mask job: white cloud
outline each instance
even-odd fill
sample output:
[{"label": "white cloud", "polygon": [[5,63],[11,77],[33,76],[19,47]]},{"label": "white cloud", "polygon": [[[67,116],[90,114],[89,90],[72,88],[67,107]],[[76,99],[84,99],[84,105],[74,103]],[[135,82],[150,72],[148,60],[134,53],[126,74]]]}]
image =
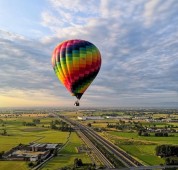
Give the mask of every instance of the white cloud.
[{"label": "white cloud", "polygon": [[[54,10],[59,12],[54,14],[54,18],[65,18],[64,24],[67,20],[69,24],[57,25],[54,24],[55,28],[54,34],[61,39],[68,39],[77,38],[86,39],[97,45],[101,51],[103,62],[101,70],[93,85],[87,91],[86,95],[95,94],[95,91],[102,96],[103,96],[105,89],[108,95],[114,95],[115,92],[117,99],[117,94],[127,94],[131,93],[132,98],[139,96],[143,93],[147,93],[153,96],[154,94],[159,96],[162,93],[155,93],[158,91],[168,89],[166,90],[176,89],[174,82],[171,82],[172,86],[167,85],[166,82],[170,81],[168,76],[170,72],[175,72],[175,67],[172,67],[174,63],[178,61],[177,55],[178,51],[173,46],[177,44],[175,24],[172,20],[168,20],[170,16],[174,17],[174,13],[170,10],[172,6],[178,4],[172,0],[163,2],[159,0],[142,1],[142,0],[136,2],[130,1],[114,1],[102,0],[97,2],[96,8],[94,8],[94,15],[89,15],[88,12],[92,9],[88,9],[88,5],[84,5],[78,9],[75,6],[81,5],[81,1],[74,1],[74,6],[69,5],[69,1],[64,2],[62,1],[52,1]],[[80,23],[74,19],[82,19],[82,13],[85,17],[87,15],[86,20]],[[156,25],[158,21],[162,21],[162,25]],[[53,24],[47,26],[51,28]],[[174,52],[170,53],[172,49]]]},{"label": "white cloud", "polygon": [[155,14],[155,10],[156,11],[158,6],[160,2],[160,0],[149,0],[145,5],[145,9],[144,16],[146,20],[145,23],[145,25],[149,26],[150,25],[151,25],[154,19],[155,16],[156,18]]},{"label": "white cloud", "polygon": [[62,41],[68,39],[85,39],[92,42],[100,49],[102,56],[102,67],[96,79],[88,89],[82,99],[84,105],[88,103],[90,104],[103,105],[108,104],[117,106],[118,104],[125,105],[144,105],[148,102],[149,105],[159,105],[172,102],[178,100],[178,96],[176,96],[178,89],[177,83],[178,83],[177,75],[178,71],[178,52],[177,48],[178,42],[178,31],[176,11],[177,1],[173,0],[164,1],[154,0],[146,1],[142,0],[136,1],[108,0],[92,1],[72,0],[74,1],[64,0],[49,0],[49,8],[42,13],[42,24],[52,31],[52,35],[43,36],[40,40],[30,40],[22,36],[1,31],[0,46],[1,53],[0,74],[1,80],[0,85],[1,89],[5,89],[5,85],[9,91],[13,89],[17,90],[21,89],[24,93],[28,89],[29,95],[36,94],[40,99],[40,93],[46,92],[46,96],[57,98],[60,96],[64,97],[67,101],[73,100],[70,96],[69,92],[60,84],[55,76],[51,66],[51,53],[55,46]]},{"label": "white cloud", "polygon": [[[149,2],[148,0],[146,4],[145,2],[144,12],[144,16],[145,22],[144,21],[145,26],[150,27],[153,23],[158,22],[160,22],[166,20],[167,16],[168,18],[170,14],[174,13],[174,11],[177,11],[178,3],[176,0],[163,0],[165,1],[159,0],[149,0]],[[173,11],[170,11],[171,10]]]}]

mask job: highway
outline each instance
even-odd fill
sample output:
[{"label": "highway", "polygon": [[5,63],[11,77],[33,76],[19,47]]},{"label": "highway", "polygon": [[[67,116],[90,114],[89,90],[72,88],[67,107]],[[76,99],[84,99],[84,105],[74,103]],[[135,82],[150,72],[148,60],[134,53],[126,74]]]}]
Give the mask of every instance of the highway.
[{"label": "highway", "polygon": [[127,167],[132,167],[143,166],[143,165],[128,154],[122,150],[120,149],[112,143],[100,136],[95,132],[91,129],[89,130],[88,128],[84,130],[86,132],[87,130],[87,133],[91,136],[92,136],[103,145],[111,152],[116,156],[117,156],[118,160],[119,160]]},{"label": "highway", "polygon": [[[100,145],[104,147],[108,152],[112,153],[118,161],[122,162],[125,166],[125,167],[129,168],[134,167],[132,168],[141,166],[144,167],[144,165],[142,164],[127,153],[119,148],[109,141],[102,137],[93,130],[90,128],[83,125],[76,121],[70,119],[66,117],[63,117],[61,118],[66,120],[66,121],[71,123],[76,130],[81,132],[82,133],[86,135],[84,136],[90,139],[91,139],[92,137],[93,141],[98,141],[96,142],[101,144]],[[98,149],[100,149],[99,147]]]},{"label": "highway", "polygon": [[114,168],[114,167],[108,159],[101,153],[99,149],[97,149],[95,145],[83,134],[85,133],[82,133],[82,132],[78,130],[78,132],[77,132],[82,139],[83,139],[86,144],[92,151],[97,157],[100,161],[105,167],[110,169],[113,168]]}]

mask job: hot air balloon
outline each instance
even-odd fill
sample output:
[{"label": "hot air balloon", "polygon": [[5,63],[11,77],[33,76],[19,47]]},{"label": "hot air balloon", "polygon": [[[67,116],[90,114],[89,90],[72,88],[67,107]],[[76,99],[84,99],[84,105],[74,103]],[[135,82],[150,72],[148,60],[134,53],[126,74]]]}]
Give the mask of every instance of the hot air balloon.
[{"label": "hot air balloon", "polygon": [[97,75],[100,69],[101,65],[101,55],[97,47],[93,44],[87,41],[83,40],[76,39],[74,40],[68,40],[61,43],[57,45],[53,52],[52,57],[52,65],[55,73],[58,78],[71,94],[77,98],[77,100],[74,105],[79,106],[79,101],[82,96],[86,90],[90,85]]}]

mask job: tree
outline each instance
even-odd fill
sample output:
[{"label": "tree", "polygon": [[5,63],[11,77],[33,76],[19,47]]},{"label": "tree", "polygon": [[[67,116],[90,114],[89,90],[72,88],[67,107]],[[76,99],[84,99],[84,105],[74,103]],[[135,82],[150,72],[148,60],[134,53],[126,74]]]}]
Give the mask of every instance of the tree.
[{"label": "tree", "polygon": [[0,154],[0,159],[2,159],[2,157],[5,152],[3,151],[1,151]]},{"label": "tree", "polygon": [[79,158],[77,163],[79,167],[84,165],[83,164],[83,163],[81,159],[80,160]]},{"label": "tree", "polygon": [[26,122],[21,123],[24,125],[22,126],[26,126]]},{"label": "tree", "polygon": [[138,133],[139,136],[143,135],[142,134],[142,130],[139,130]]},{"label": "tree", "polygon": [[3,136],[7,135],[7,133],[6,129],[2,129],[3,133],[2,131],[2,135],[5,135]]},{"label": "tree", "polygon": [[143,136],[149,136],[151,135],[147,132],[145,132],[144,131]]},{"label": "tree", "polygon": [[170,158],[169,157],[165,159],[165,161],[166,165],[170,165]]},{"label": "tree", "polygon": [[78,165],[78,158],[75,158],[74,161],[74,167],[75,169]]},{"label": "tree", "polygon": [[87,126],[90,127],[92,126],[91,123],[88,123]]},{"label": "tree", "polygon": [[51,129],[56,129],[57,128],[55,122],[53,120],[50,124]]},{"label": "tree", "polygon": [[29,162],[28,165],[29,167],[33,167],[34,166],[33,162]]},{"label": "tree", "polygon": [[166,145],[159,145],[161,146],[157,146],[156,149],[156,154],[157,156],[166,157],[174,156],[178,156],[178,146]]},{"label": "tree", "polygon": [[74,168],[80,167],[83,166],[83,163],[81,159],[75,158],[74,161]]},{"label": "tree", "polygon": [[40,124],[40,119],[33,119],[33,123],[38,124]]}]

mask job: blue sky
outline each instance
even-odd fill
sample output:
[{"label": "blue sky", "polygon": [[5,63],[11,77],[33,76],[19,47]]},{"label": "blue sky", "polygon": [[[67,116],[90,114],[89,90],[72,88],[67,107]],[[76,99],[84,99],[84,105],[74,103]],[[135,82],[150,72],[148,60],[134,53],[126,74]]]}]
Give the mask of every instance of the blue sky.
[{"label": "blue sky", "polygon": [[51,54],[55,46],[63,40],[72,39],[82,39],[90,41],[100,49],[102,56],[102,66],[98,76],[83,96],[81,102],[81,106],[138,107],[174,107],[178,106],[178,24],[178,0],[125,0],[90,0],[86,1],[78,0],[10,0],[0,0],[0,49],[1,53],[0,58],[0,107],[49,106],[72,106],[75,100],[57,79],[51,65]]}]

